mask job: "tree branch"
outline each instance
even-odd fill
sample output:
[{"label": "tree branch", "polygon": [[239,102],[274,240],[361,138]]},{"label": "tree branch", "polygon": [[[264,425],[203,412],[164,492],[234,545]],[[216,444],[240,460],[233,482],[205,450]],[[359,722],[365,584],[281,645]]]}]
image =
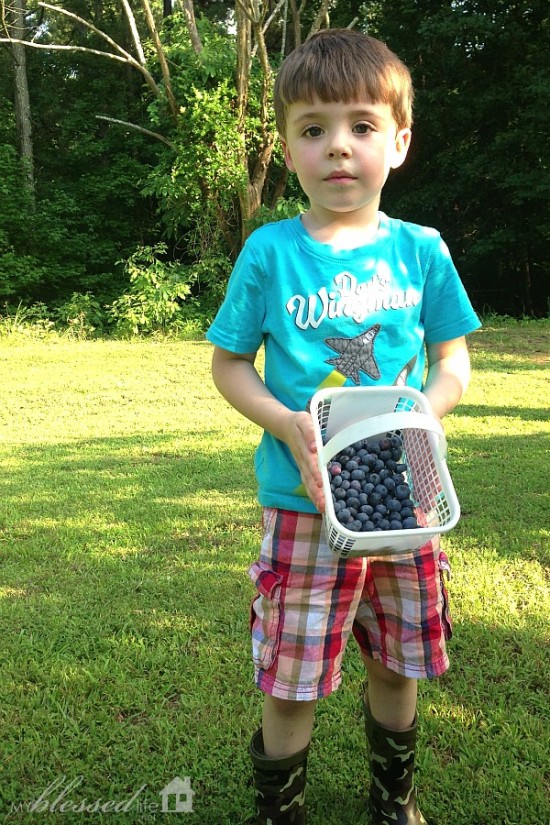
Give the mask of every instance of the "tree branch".
[{"label": "tree branch", "polygon": [[153,40],[161,69],[166,91],[170,111],[175,124],[177,125],[178,121],[178,106],[172,90],[170,74],[166,57],[156,26],[150,5],[148,0],[142,0],[142,5],[144,9],[148,28]]},{"label": "tree branch", "polygon": [[176,148],[172,142],[162,135],[140,126],[126,121],[109,117],[108,116],[96,115],[96,119],[102,120],[111,123],[133,129],[162,142],[175,152]]},{"label": "tree branch", "polygon": [[121,0],[122,5],[127,19],[138,58],[141,65],[144,66],[146,62],[140,37],[137,28],[135,17],[128,1],[129,0]]}]

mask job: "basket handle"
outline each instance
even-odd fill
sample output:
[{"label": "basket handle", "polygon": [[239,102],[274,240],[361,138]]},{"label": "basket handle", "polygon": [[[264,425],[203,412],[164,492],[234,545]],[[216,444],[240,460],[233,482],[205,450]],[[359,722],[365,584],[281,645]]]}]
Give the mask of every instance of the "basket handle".
[{"label": "basket handle", "polygon": [[367,439],[374,434],[413,427],[430,431],[439,436],[438,451],[442,459],[445,460],[447,446],[442,425],[433,416],[417,412],[392,412],[359,421],[340,431],[323,446],[320,456],[322,463],[326,464],[336,455],[351,444],[361,440]]}]

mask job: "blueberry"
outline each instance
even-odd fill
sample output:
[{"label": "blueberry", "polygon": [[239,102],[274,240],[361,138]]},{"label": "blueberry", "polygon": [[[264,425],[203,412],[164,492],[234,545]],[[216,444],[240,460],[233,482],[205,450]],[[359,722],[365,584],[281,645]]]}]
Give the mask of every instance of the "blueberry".
[{"label": "blueberry", "polygon": [[382,481],[383,481],[391,477],[392,475],[391,471],[389,470],[385,467],[386,468],[381,469],[378,474],[381,480]]},{"label": "blueberry", "polygon": [[363,460],[363,462],[367,467],[372,468],[373,468],[377,460],[377,455],[376,455],[372,453],[367,453],[367,454]]},{"label": "blueberry", "polygon": [[350,483],[350,488],[351,490],[355,490],[357,493],[361,492],[361,485],[360,481],[356,480],[352,480]]},{"label": "blueberry", "polygon": [[406,484],[401,484],[396,487],[395,493],[395,497],[399,500],[403,501],[405,499],[409,497],[410,493],[410,487]]},{"label": "blueberry", "polygon": [[381,439],[380,438],[378,445],[381,452],[388,450],[392,447],[390,438],[386,437],[385,437]]},{"label": "blueberry", "polygon": [[360,440],[352,445],[355,451],[357,452],[363,449],[364,449],[364,440]]},{"label": "blueberry", "polygon": [[381,483],[381,481],[380,476],[376,473],[372,473],[369,477],[369,482],[375,486]]},{"label": "blueberry", "polygon": [[374,490],[374,484],[370,482],[367,482],[363,484],[362,488],[364,493],[368,495],[370,495]]},{"label": "blueberry", "polygon": [[359,469],[354,469],[351,474],[352,481],[353,480],[357,480],[361,481],[365,479],[365,473],[363,470]]},{"label": "blueberry", "polygon": [[366,446],[366,450],[367,449],[369,453],[375,454],[377,456],[379,452],[379,447],[377,443],[375,442],[368,442]]},{"label": "blueberry", "polygon": [[361,504],[358,498],[350,496],[349,496],[347,500],[347,502],[348,508],[352,508],[356,510],[356,511],[360,509]]},{"label": "blueberry", "polygon": [[391,446],[394,447],[401,447],[402,445],[402,440],[400,436],[396,434],[393,434],[390,438]]},{"label": "blueberry", "polygon": [[343,509],[345,509],[345,502],[340,500],[337,500],[333,502],[334,506],[334,510],[336,514],[342,510]]},{"label": "blueberry", "polygon": [[361,505],[363,506],[368,504],[368,496],[365,492],[361,492],[358,497]]},{"label": "blueberry", "polygon": [[350,473],[358,469],[359,465],[358,462],[353,459],[347,462],[345,466],[346,471],[350,472]]},{"label": "blueberry", "polygon": [[342,500],[346,498],[347,496],[347,491],[341,487],[338,487],[334,492],[334,496],[336,500]]},{"label": "blueberry", "polygon": [[346,491],[350,489],[350,481],[346,479],[343,479],[341,485],[340,484],[341,489],[345,490]]},{"label": "blueberry", "polygon": [[366,504],[361,506],[360,511],[361,512],[366,515],[370,517],[373,513],[373,508],[370,504]]},{"label": "blueberry", "polygon": [[355,532],[361,532],[363,528],[362,522],[358,520],[355,519],[348,524],[346,525],[348,530]]},{"label": "blueberry", "polygon": [[379,455],[379,459],[385,463],[386,462],[392,458],[392,454],[391,450],[387,449],[389,450],[382,450]]},{"label": "blueberry", "polygon": [[331,476],[338,476],[342,473],[342,468],[341,464],[337,462],[332,462],[329,468],[329,472]]},{"label": "blueberry", "polygon": [[390,522],[386,519],[383,518],[379,523],[378,525],[383,531],[390,529]]},{"label": "blueberry", "polygon": [[396,487],[395,481],[391,478],[387,478],[383,480],[383,483],[389,493],[391,493],[395,491]]},{"label": "blueberry", "polygon": [[405,529],[416,529],[418,526],[417,519],[413,516],[412,516],[405,519],[402,524],[404,530]]},{"label": "blueberry", "polygon": [[383,516],[386,516],[388,513],[388,509],[383,503],[376,505],[375,510],[375,512],[379,513]]},{"label": "blueberry", "polygon": [[378,472],[385,467],[384,460],[383,462],[380,458],[376,460],[376,461],[373,468],[373,471],[377,473]]},{"label": "blueberry", "polygon": [[394,498],[388,498],[386,501],[386,505],[389,511],[393,513],[401,511],[401,502]]},{"label": "blueberry", "polygon": [[371,521],[375,526],[379,524],[383,519],[384,518],[382,514],[380,513],[374,512],[371,517]]},{"label": "blueberry", "polygon": [[337,518],[341,523],[346,524],[351,516],[350,512],[348,508],[343,508],[345,509],[340,510],[337,515]]},{"label": "blueberry", "polygon": [[402,500],[402,508],[409,508],[414,509],[414,502],[409,498],[405,498],[407,499]]},{"label": "blueberry", "polygon": [[392,473],[396,472],[396,470],[397,464],[395,460],[391,459],[390,459],[388,460],[387,460],[385,465],[387,470],[391,472]]},{"label": "blueberry", "polygon": [[414,516],[414,512],[412,508],[408,507],[402,507],[400,513],[402,520],[404,520],[409,517]]},{"label": "blueberry", "polygon": [[374,492],[369,495],[369,502],[373,507],[381,503],[382,499],[382,497],[379,493],[375,492]]},{"label": "blueberry", "polygon": [[401,521],[400,521],[393,519],[390,522],[390,530],[398,530],[403,529],[403,525],[402,525]]},{"label": "blueberry", "polygon": [[348,480],[351,478],[351,474],[350,472],[346,470],[342,470],[341,476],[343,480]]},{"label": "blueberry", "polygon": [[362,531],[365,532],[370,532],[374,531],[375,527],[372,521],[368,521],[363,524]]},{"label": "blueberry", "polygon": [[396,472],[399,473],[406,473],[407,469],[407,465],[402,463],[398,463],[396,467]]}]

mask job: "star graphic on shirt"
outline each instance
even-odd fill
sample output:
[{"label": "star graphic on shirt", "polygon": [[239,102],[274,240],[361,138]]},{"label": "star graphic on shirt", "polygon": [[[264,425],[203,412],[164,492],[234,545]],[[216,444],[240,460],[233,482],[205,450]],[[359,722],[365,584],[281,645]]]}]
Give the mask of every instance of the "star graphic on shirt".
[{"label": "star graphic on shirt", "polygon": [[332,365],[341,373],[352,380],[356,384],[360,383],[359,370],[363,371],[371,378],[376,380],[380,378],[380,372],[373,353],[374,341],[380,329],[380,324],[376,324],[354,338],[326,338],[326,344],[340,354],[325,361]]}]

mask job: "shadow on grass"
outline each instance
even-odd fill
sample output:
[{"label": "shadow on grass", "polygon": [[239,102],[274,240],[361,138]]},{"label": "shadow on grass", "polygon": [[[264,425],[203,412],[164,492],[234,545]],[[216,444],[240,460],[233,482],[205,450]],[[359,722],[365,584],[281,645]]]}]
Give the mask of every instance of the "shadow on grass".
[{"label": "shadow on grass", "polygon": [[[251,715],[257,715],[259,699],[252,686],[247,613],[253,589],[245,573],[256,552],[259,511],[250,474],[253,453],[249,448],[208,450],[203,430],[199,434],[139,436],[17,448],[1,457],[4,465],[0,510],[0,630],[3,639],[0,699],[6,730],[3,747],[2,815],[21,802],[34,799],[59,776],[84,777],[80,798],[126,799],[145,782],[151,790],[151,806],[158,800],[158,792],[176,775],[193,777],[198,822],[222,823],[224,816],[206,814],[210,805],[222,813],[229,806],[218,776],[231,775],[235,739]],[[116,819],[131,822],[150,821],[148,811]],[[235,780],[237,800],[243,771]],[[203,447],[187,449],[202,439]]]},{"label": "shadow on grass", "polygon": [[[203,432],[150,435],[21,448],[3,456],[0,527],[2,667],[0,701],[5,723],[1,812],[15,821],[34,821],[37,816],[9,815],[11,805],[36,798],[58,776],[85,777],[76,799],[124,800],[145,783],[148,809],[116,817],[127,823],[152,822],[159,791],[175,776],[191,776],[195,797],[193,821],[205,825],[239,825],[253,809],[246,746],[259,718],[261,697],[252,684],[247,615],[252,589],[245,573],[257,550],[259,513],[252,474],[252,447],[208,446]],[[548,708],[542,625],[524,613],[513,627],[487,613],[477,622],[458,619],[451,648],[452,670],[442,679],[423,688],[419,781],[426,814],[454,825],[529,825],[544,820],[545,800],[540,767],[544,762],[544,729]],[[517,496],[517,477],[503,472],[511,456],[525,457],[525,437],[506,436],[488,439],[452,438],[452,469],[465,514],[459,529],[463,547],[480,542],[503,558],[539,557],[540,517],[536,496],[545,489],[542,465],[523,484],[530,503],[518,525],[514,512],[502,516],[501,496]],[[351,644],[347,655],[344,688],[319,706],[311,763],[310,800],[312,825],[356,825],[361,819],[367,771],[358,695],[363,674]],[[59,822],[59,815],[42,815],[42,822]],[[472,473],[472,461],[479,461],[479,473]]]}]

